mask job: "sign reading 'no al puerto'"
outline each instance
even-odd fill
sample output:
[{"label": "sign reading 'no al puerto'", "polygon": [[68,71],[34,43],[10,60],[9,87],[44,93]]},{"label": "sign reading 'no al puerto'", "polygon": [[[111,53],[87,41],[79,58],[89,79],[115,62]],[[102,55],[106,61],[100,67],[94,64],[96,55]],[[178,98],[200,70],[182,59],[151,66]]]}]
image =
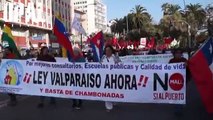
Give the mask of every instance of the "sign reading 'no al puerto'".
[{"label": "sign reading 'no al puerto'", "polygon": [[160,103],[181,104],[185,104],[185,92],[186,88],[185,79],[185,66],[183,63],[173,64],[156,64],[152,63],[148,64],[138,64],[134,63],[122,64],[79,63],[55,63],[35,61],[25,60],[3,60],[0,67],[0,92],[12,93],[19,94],[29,95],[44,96],[48,96],[66,98],[71,98],[93,100],[108,101],[121,102],[144,103]]}]

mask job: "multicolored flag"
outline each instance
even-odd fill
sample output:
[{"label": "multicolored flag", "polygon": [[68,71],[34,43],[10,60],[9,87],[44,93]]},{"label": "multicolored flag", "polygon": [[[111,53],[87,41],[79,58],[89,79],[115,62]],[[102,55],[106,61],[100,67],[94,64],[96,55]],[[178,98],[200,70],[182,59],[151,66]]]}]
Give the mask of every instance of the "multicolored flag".
[{"label": "multicolored flag", "polygon": [[1,40],[2,38],[2,42],[4,42],[8,43],[8,47],[10,47],[13,51],[13,52],[16,56],[17,58],[21,58],[21,56],[14,41],[14,38],[12,34],[11,29],[9,24],[5,22],[4,25],[2,36]]},{"label": "multicolored flag", "polygon": [[147,46],[149,47],[147,48],[155,48],[156,47],[155,38],[153,37],[151,37],[149,42]]},{"label": "multicolored flag", "polygon": [[91,37],[90,44],[92,48],[94,60],[94,62],[99,62],[103,55],[104,41],[103,33],[101,30],[100,32],[96,34],[92,39]]},{"label": "multicolored flag", "polygon": [[[70,55],[68,55],[68,59],[74,61],[75,59],[75,57],[73,51],[72,45],[67,34],[67,32],[61,20],[59,19],[61,18],[55,17],[55,23],[53,29],[54,33],[57,38],[58,43],[64,47],[67,51],[69,53],[66,53]],[[64,54],[65,56],[65,53]]]},{"label": "multicolored flag", "polygon": [[211,38],[210,37],[199,50],[193,55],[189,61],[189,68],[196,85],[201,96],[201,98],[205,106],[208,113],[213,113],[213,39]]}]

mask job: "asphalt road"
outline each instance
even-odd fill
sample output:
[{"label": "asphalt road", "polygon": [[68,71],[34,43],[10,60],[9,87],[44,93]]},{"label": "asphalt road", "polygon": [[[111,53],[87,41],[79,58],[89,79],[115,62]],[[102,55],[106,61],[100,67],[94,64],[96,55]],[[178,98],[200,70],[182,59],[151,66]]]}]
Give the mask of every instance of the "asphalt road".
[{"label": "asphalt road", "polygon": [[48,104],[49,100],[46,99],[44,108],[40,109],[36,107],[39,101],[39,97],[19,96],[18,101],[19,99],[18,105],[14,107],[10,107],[5,104],[8,100],[8,96],[0,94],[0,120],[213,120],[213,117],[209,117],[205,110],[203,105],[201,102],[199,95],[193,82],[192,81],[188,83],[187,94],[187,103],[184,107],[183,111],[183,115],[178,117],[174,115],[175,107],[174,105],[162,104],[136,104],[118,103],[113,110],[109,113],[105,111],[104,102],[90,101],[84,101],[83,106],[81,110],[76,110],[72,109],[72,101],[68,99],[57,99],[57,106],[52,106]]}]

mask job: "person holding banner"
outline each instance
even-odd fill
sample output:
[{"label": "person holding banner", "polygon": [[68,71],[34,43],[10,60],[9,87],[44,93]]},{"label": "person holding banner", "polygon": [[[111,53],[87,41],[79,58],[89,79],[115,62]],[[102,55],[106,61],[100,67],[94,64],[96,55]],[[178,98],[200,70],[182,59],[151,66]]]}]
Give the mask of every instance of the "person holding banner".
[{"label": "person holding banner", "polygon": [[[76,56],[75,62],[86,62],[86,61],[80,48],[79,47],[75,47],[73,48],[74,56]],[[82,104],[82,100],[78,99],[73,99],[73,103],[72,107],[77,110],[81,109]]]},{"label": "person holding banner", "polygon": [[150,55],[154,55],[159,54],[156,50],[155,48],[150,48],[149,52],[146,54]]},{"label": "person holding banner", "polygon": [[[121,62],[121,61],[119,57],[115,55],[115,51],[111,45],[107,45],[109,46],[106,46],[104,50],[104,54],[101,60],[101,63],[113,63],[117,64],[117,63]],[[105,102],[106,111],[109,112],[113,109],[113,103],[108,101]]]},{"label": "person holding banner", "polygon": [[[56,59],[52,56],[50,55],[48,47],[44,46],[43,46],[40,51],[40,53],[37,58],[37,61],[54,62],[56,62]],[[43,96],[41,96],[40,99],[40,103],[38,104],[38,108],[43,108],[44,106],[44,101],[45,97]],[[55,105],[56,101],[55,103],[55,98],[51,97],[50,99],[50,103],[51,105]]]},{"label": "person holding banner", "polygon": [[[13,49],[9,47],[5,47],[7,48],[4,48],[4,52],[3,59],[16,59],[17,58],[15,54],[13,53]],[[7,94],[10,96],[10,100],[8,104],[10,106],[16,106],[17,102],[17,99],[15,94]],[[6,82],[5,80],[6,84],[11,84],[11,77],[10,80],[8,78],[9,82]]]},{"label": "person holding banner", "polygon": [[184,62],[186,65],[186,82],[187,84],[190,79],[190,74],[188,66],[188,60],[187,59],[183,57],[183,51],[180,49],[178,48],[174,50],[173,53],[174,58],[173,58],[168,62],[171,63],[179,63]]},{"label": "person holding banner", "polygon": [[187,60],[187,59],[181,56],[183,56],[183,51],[180,49],[178,48],[174,50],[173,53],[173,58],[168,62],[171,63],[176,63],[185,62],[186,64]]},{"label": "person holding banner", "polygon": [[[181,62],[185,63],[186,67],[187,65],[187,59],[183,57],[183,51],[180,49],[178,48],[174,50],[173,53],[174,58],[173,58],[168,62],[171,63],[181,63]],[[175,115],[177,116],[181,116],[182,114],[183,106],[181,105],[176,105],[175,110]],[[189,73],[187,69],[186,70],[186,84],[187,82],[190,78],[189,77]]]}]

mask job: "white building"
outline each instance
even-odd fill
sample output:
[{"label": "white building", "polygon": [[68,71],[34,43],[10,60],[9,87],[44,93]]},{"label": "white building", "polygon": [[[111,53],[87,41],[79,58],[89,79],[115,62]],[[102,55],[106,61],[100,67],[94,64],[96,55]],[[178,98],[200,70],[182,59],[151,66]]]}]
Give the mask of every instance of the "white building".
[{"label": "white building", "polygon": [[17,46],[21,48],[29,48],[30,46],[30,42],[32,43],[33,47],[38,47],[38,44],[43,43],[47,43],[45,44],[49,45],[49,34],[47,33],[51,32],[53,26],[52,21],[52,12],[51,14],[52,8],[52,0],[0,0],[0,19],[5,21],[11,24],[12,26],[12,33],[14,37]]},{"label": "white building", "polygon": [[87,17],[86,18],[87,25],[85,27],[87,28],[84,28],[87,34],[89,35],[93,33],[95,33],[102,30],[105,32],[107,25],[107,9],[106,5],[101,1],[103,0],[74,0],[74,5],[75,9],[76,9],[85,13],[86,13]]},{"label": "white building", "polygon": [[52,0],[52,8],[53,20],[54,22],[54,17],[59,14],[60,14],[62,21],[63,22],[65,27],[66,27],[67,32],[71,33],[72,31],[71,27],[73,18],[74,17],[74,13],[73,0]]},{"label": "white building", "polygon": [[[52,34],[52,31],[54,23],[54,17],[55,15],[60,13],[63,22],[67,30],[67,32],[71,34],[72,32],[71,26],[73,17],[74,17],[74,11],[73,0],[0,0],[0,20],[3,20],[12,24],[12,33],[14,37],[17,46],[21,48],[29,48],[31,43],[34,48],[38,48],[44,42],[47,46],[51,46],[55,48],[59,48],[59,44],[57,42],[55,38]],[[0,36],[1,34],[1,28],[0,30]]]},{"label": "white building", "polygon": [[16,24],[25,26],[34,27],[41,29],[45,29],[50,30],[52,29],[52,15],[51,13],[52,9],[51,4],[52,4],[51,0],[44,0],[46,1],[40,0],[1,0],[0,3],[0,18],[4,20],[5,21]]}]

